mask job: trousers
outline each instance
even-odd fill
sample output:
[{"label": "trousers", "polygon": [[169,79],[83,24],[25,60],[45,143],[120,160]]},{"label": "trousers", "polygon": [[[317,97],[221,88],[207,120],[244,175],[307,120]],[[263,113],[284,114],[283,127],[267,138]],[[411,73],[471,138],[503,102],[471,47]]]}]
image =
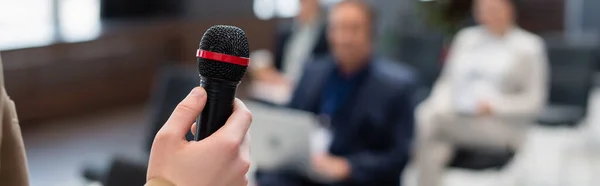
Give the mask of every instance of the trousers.
[{"label": "trousers", "polygon": [[463,115],[455,112],[450,107],[436,107],[432,105],[422,104],[417,108],[416,113],[417,127],[418,133],[416,141],[416,161],[418,172],[418,176],[417,180],[419,186],[439,186],[445,168],[454,157],[454,150],[458,147],[463,147],[478,148],[476,147],[511,149],[517,152],[524,140],[525,132],[528,126],[522,122],[488,116],[483,117]]}]

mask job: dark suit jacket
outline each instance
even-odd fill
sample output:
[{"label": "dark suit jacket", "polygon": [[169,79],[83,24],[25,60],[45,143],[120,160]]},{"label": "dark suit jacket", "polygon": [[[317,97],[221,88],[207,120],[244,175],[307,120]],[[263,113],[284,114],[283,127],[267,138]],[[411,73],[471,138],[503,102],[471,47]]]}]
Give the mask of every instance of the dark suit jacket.
[{"label": "dark suit jacket", "polygon": [[[275,52],[275,59],[274,64],[275,68],[281,71],[283,67],[283,61],[284,57],[283,56],[285,52],[285,48],[291,36],[293,27],[293,21],[290,19],[285,19],[279,24],[278,28]],[[329,47],[328,42],[326,36],[326,26],[321,24],[321,30],[318,37],[317,41],[312,51],[312,56],[321,56],[329,53]]]},{"label": "dark suit jacket", "polygon": [[[345,102],[331,119],[332,125],[349,127],[344,129],[345,135],[335,135],[330,148],[330,153],[347,158],[352,167],[350,179],[337,185],[344,186],[399,186],[401,174],[409,159],[414,127],[414,109],[416,105],[414,94],[417,88],[415,73],[408,67],[382,59],[375,59],[371,60],[367,74],[364,78],[350,95],[349,101]],[[291,101],[290,107],[317,113],[320,105],[323,85],[336,65],[331,57],[327,57],[308,64]]]}]

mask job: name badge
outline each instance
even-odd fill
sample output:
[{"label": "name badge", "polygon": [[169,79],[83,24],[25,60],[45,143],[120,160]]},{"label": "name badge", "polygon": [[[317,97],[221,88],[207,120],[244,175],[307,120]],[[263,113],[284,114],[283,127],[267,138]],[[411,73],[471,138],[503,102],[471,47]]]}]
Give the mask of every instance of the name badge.
[{"label": "name badge", "polygon": [[316,127],[315,129],[311,134],[311,153],[314,154],[319,154],[328,153],[333,137],[330,127],[330,122],[329,117],[322,115],[318,118],[320,126]]}]

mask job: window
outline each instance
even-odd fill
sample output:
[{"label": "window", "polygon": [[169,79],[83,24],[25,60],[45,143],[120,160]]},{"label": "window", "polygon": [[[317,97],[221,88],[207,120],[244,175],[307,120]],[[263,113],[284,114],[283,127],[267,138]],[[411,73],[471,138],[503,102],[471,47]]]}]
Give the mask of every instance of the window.
[{"label": "window", "polygon": [[61,0],[59,4],[59,11],[58,15],[60,23],[60,33],[63,40],[69,42],[87,40],[97,37],[100,33],[101,26],[100,21],[100,4],[99,0]]},{"label": "window", "polygon": [[14,49],[47,45],[55,42],[59,39],[66,42],[74,42],[92,39],[98,36],[100,32],[100,0],[0,0],[0,50]]},{"label": "window", "polygon": [[39,45],[51,43],[55,32],[54,28],[53,19],[54,10],[52,0],[0,0],[0,48],[18,48],[24,46]]},{"label": "window", "polygon": [[300,7],[299,0],[254,0],[253,10],[255,14],[259,19],[266,20],[274,18],[288,18],[293,17],[297,15]]}]

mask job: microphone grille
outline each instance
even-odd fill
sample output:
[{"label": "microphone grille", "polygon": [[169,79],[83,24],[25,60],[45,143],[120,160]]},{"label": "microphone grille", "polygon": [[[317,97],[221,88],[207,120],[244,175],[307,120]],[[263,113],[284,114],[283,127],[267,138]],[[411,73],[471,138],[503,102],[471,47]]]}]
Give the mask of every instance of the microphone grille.
[{"label": "microphone grille", "polygon": [[[208,29],[204,34],[201,40],[199,49],[229,55],[248,58],[249,56],[249,45],[245,34],[243,30],[235,26],[217,25]],[[225,62],[201,58],[198,58],[198,68],[200,75],[207,77],[216,78],[231,81],[240,81],[246,73],[247,66],[238,65]]]}]

